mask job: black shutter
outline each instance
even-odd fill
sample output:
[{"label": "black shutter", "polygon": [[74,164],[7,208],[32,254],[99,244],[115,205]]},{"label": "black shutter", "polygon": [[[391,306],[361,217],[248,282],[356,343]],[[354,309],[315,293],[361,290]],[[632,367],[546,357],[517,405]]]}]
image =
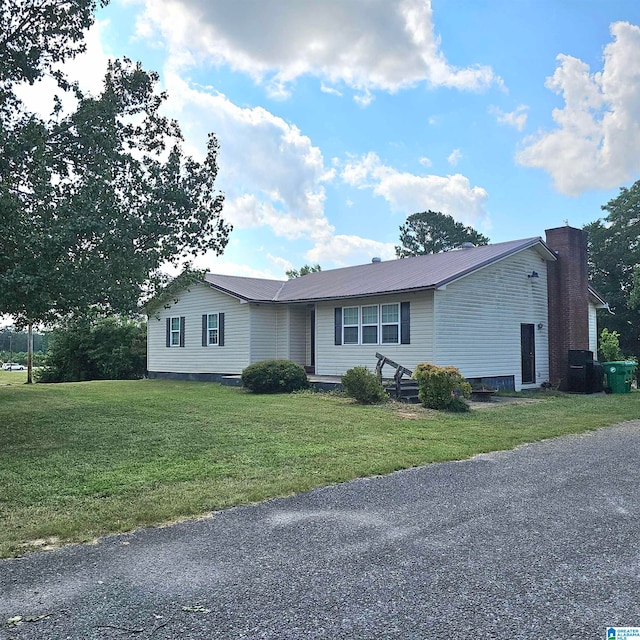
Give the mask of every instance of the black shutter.
[{"label": "black shutter", "polygon": [[207,314],[203,314],[202,317],[202,346],[204,347],[208,346],[208,318]]},{"label": "black shutter", "polygon": [[185,345],[185,317],[180,317],[180,347],[184,347]]},{"label": "black shutter", "polygon": [[410,344],[410,302],[401,302],[401,344]]},{"label": "black shutter", "polygon": [[342,345],[342,308],[337,306],[334,310],[334,345]]},{"label": "black shutter", "polygon": [[171,345],[171,318],[169,317],[167,318],[166,319],[166,347],[170,347]]},{"label": "black shutter", "polygon": [[218,313],[218,346],[224,346],[224,319],[225,313]]}]

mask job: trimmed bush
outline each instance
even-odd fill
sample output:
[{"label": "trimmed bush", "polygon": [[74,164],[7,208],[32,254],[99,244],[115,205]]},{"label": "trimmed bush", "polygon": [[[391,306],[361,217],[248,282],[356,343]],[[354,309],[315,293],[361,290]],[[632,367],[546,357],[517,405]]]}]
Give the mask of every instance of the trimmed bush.
[{"label": "trimmed bush", "polygon": [[287,360],[265,360],[250,365],[243,370],[241,376],[243,386],[254,393],[287,393],[309,388],[309,383],[304,368],[297,363]]},{"label": "trimmed bush", "polygon": [[458,412],[470,410],[464,398],[469,398],[471,394],[471,385],[466,381],[457,368],[449,366],[441,367],[428,363],[421,363],[416,368],[413,375],[419,386],[418,396],[423,405],[428,408]]},{"label": "trimmed bush", "polygon": [[358,366],[348,370],[342,377],[341,381],[344,392],[350,397],[362,404],[372,404],[381,402],[388,399],[387,394],[377,376],[364,367]]}]

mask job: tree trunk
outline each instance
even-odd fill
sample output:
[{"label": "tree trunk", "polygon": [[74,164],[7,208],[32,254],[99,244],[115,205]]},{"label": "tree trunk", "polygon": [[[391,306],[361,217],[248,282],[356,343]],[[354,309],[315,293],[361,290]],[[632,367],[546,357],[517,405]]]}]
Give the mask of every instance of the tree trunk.
[{"label": "tree trunk", "polygon": [[33,351],[33,326],[30,322],[28,325],[28,339],[27,366],[27,384],[33,384],[32,375]]}]

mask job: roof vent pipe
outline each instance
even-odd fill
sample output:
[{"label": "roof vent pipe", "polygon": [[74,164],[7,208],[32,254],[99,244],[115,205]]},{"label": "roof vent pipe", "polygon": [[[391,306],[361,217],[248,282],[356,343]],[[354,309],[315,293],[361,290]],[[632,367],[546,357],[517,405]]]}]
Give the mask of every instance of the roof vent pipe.
[{"label": "roof vent pipe", "polygon": [[474,243],[470,242],[464,242],[461,246],[462,249],[475,248],[476,245]]},{"label": "roof vent pipe", "polygon": [[371,261],[373,263],[380,263],[382,261],[380,257],[373,257]]}]

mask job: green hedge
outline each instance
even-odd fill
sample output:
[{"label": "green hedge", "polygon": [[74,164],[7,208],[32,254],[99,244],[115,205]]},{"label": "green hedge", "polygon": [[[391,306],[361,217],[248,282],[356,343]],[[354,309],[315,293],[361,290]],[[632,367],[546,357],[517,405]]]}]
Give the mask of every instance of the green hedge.
[{"label": "green hedge", "polygon": [[356,399],[359,403],[366,404],[372,404],[381,402],[388,399],[386,392],[375,374],[374,374],[364,367],[358,366],[348,370],[342,377],[341,381],[344,392],[350,397]]},{"label": "green hedge", "polygon": [[241,376],[243,386],[254,393],[288,393],[309,388],[309,384],[304,367],[290,360],[264,360],[250,365],[243,370]]}]

